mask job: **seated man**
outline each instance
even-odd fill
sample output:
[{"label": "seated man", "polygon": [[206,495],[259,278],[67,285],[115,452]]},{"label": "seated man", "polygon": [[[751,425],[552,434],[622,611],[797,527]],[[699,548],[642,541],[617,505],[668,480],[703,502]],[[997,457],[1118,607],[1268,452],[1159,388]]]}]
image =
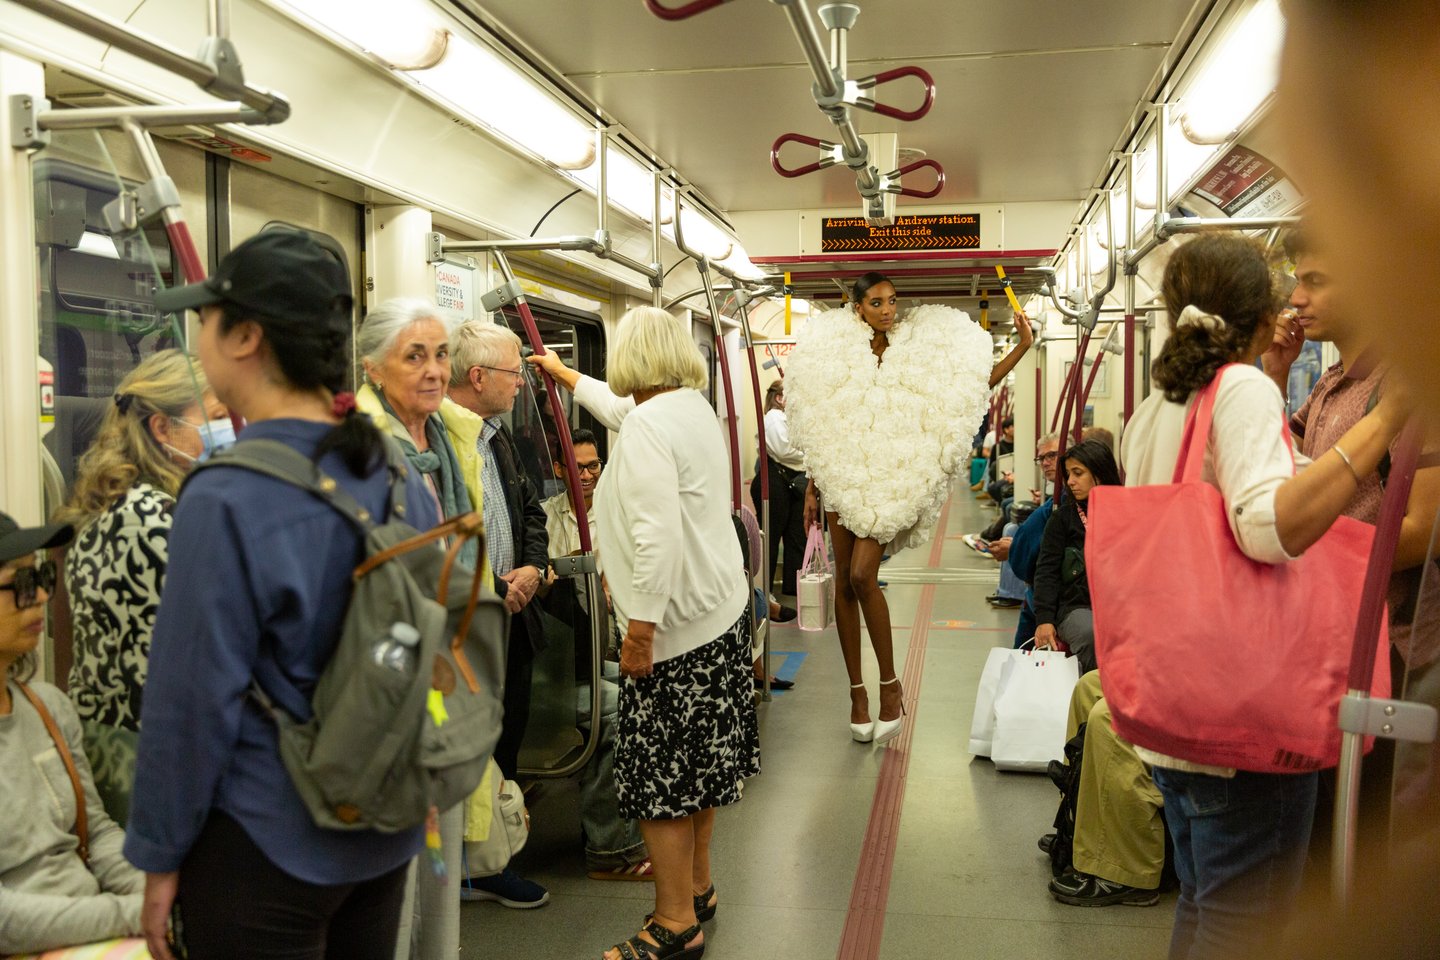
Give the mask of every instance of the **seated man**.
[{"label": "seated man", "polygon": [[[619,696],[617,665],[607,661],[602,664],[600,731],[596,749],[580,776],[580,811],[588,877],[596,880],[653,880],[653,870],[637,821],[620,819],[613,769],[615,728]],[[543,605],[554,616],[573,625],[575,637],[575,674],[585,684],[590,676],[593,653],[588,589],[585,579],[556,578],[551,574]],[[581,552],[578,521],[567,491],[542,501],[552,557],[576,555]],[[593,496],[603,466],[594,432],[579,428],[571,434],[579,474],[581,493],[587,510],[592,548],[595,544]],[[587,723],[591,700],[586,689],[576,707]],[[562,463],[552,464],[557,478],[565,477]]]},{"label": "seated man", "polygon": [[[1090,671],[1079,680],[1072,695],[1066,739],[1074,737],[1081,723],[1086,724],[1078,791],[1071,871],[1050,881],[1049,889],[1057,901],[1079,906],[1127,905],[1148,906],[1156,904],[1165,860],[1165,830],[1162,798],[1134,748],[1114,734],[1110,712],[1101,692],[1099,671]],[[1041,848],[1048,852],[1054,833],[1041,839]]]},{"label": "seated man", "polygon": [[[996,541],[988,546],[990,555],[1009,565],[1014,576],[1027,585],[1033,582],[1045,527],[1054,507],[1053,499],[1046,499],[1007,540]],[[1052,433],[1042,438],[1037,445],[1036,462],[1040,465],[1045,482],[1054,485],[1057,476],[1059,439],[1058,434]],[[1016,648],[1035,635],[1036,624],[1033,609],[1033,594],[1027,587],[1014,641]]]}]

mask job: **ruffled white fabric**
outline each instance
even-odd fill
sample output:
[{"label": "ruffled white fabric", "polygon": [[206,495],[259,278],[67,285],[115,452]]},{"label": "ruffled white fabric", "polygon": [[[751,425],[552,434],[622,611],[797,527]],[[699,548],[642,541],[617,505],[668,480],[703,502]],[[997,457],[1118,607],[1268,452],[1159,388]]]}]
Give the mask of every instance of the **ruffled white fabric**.
[{"label": "ruffled white fabric", "polygon": [[951,480],[967,461],[973,436],[986,411],[993,358],[992,338],[961,310],[939,305],[923,305],[903,314],[891,330],[883,362],[878,363],[870,348],[872,329],[851,310],[844,308],[813,315],[800,333],[786,369],[786,411],[794,443],[803,451],[806,469],[824,497],[825,509],[835,511],[848,531],[902,549],[927,542],[950,491]]}]

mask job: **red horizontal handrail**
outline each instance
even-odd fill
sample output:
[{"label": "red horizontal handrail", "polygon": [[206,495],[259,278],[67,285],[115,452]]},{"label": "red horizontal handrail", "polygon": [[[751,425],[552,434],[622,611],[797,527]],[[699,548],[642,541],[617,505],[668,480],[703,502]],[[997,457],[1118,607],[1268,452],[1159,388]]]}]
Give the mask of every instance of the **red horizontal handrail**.
[{"label": "red horizontal handrail", "polygon": [[670,21],[683,20],[718,6],[730,0],[696,0],[675,8],[666,7],[657,0],[644,0],[646,8],[658,17]]},{"label": "red horizontal handrail", "polygon": [[944,169],[936,160],[925,158],[906,165],[889,175],[890,179],[897,180],[912,171],[927,167],[933,169],[938,177],[934,188],[927,191],[903,188],[898,191],[899,195],[918,198],[934,198],[943,190],[946,181]]},{"label": "red horizontal handrail", "polygon": [[920,107],[912,111],[904,111],[898,108],[879,103],[869,98],[861,98],[856,102],[856,106],[891,118],[906,121],[918,120],[928,114],[934,103],[936,90],[933,78],[926,70],[917,66],[904,66],[885,71],[856,81],[857,85],[860,89],[872,89],[877,86],[902,77],[916,77],[925,84],[925,97]]},{"label": "red horizontal handrail", "polygon": [[780,176],[788,178],[796,178],[833,165],[838,161],[831,155],[824,156],[817,162],[793,169],[784,167],[779,161],[779,150],[789,142],[802,143],[826,151],[834,150],[837,145],[820,139],[797,133],[782,134],[771,146],[771,165]]}]

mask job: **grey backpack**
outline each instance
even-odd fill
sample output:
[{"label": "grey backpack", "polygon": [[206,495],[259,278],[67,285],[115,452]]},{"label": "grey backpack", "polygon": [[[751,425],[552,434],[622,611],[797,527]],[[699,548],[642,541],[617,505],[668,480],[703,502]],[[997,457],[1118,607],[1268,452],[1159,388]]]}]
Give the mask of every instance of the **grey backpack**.
[{"label": "grey backpack", "polygon": [[306,489],[346,517],[364,536],[364,561],[353,571],[353,586],[340,637],[310,699],[312,717],[303,723],[276,702],[299,698],[299,691],[268,692],[252,681],[251,694],[278,724],[281,759],[317,825],[331,829],[397,832],[423,824],[432,805],[443,812],[477,789],[500,732],[508,613],[480,575],[456,561],[461,546],[471,537],[480,538],[479,571],[486,563],[480,515],[468,512],[424,533],[405,523],[405,485],[410,469],[399,446],[386,437],[391,486],[390,517],[379,523],[312,460],[282,442],[254,438],[217,453],[196,470],[238,466]]}]

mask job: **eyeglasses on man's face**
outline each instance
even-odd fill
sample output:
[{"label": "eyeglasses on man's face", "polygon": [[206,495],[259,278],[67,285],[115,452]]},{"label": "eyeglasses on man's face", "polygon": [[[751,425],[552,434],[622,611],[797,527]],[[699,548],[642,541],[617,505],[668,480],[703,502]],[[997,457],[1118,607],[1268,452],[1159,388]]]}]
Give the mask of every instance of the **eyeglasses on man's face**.
[{"label": "eyeglasses on man's face", "polygon": [[523,380],[525,376],[523,365],[518,369],[513,369],[503,368],[486,365],[476,365],[480,368],[508,374],[518,380]]},{"label": "eyeglasses on man's face", "polygon": [[1058,451],[1051,451],[1037,455],[1034,459],[1034,463],[1041,464],[1052,462],[1058,459]]},{"label": "eyeglasses on man's face", "polygon": [[21,609],[35,606],[39,601],[39,593],[42,589],[47,594],[52,593],[56,585],[57,565],[53,560],[48,560],[37,565],[16,568],[11,583],[0,585],[0,590],[10,591],[14,594],[16,607]]},{"label": "eyeglasses on man's face", "polygon": [[584,473],[588,473],[592,475],[599,475],[603,465],[603,461],[596,459],[597,460],[586,462],[577,462],[577,471]]}]

